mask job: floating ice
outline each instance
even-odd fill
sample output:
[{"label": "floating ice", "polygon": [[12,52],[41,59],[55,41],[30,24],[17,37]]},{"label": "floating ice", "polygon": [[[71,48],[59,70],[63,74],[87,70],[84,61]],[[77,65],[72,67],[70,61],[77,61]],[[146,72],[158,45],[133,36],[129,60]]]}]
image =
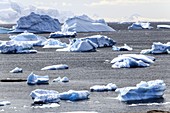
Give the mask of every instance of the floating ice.
[{"label": "floating ice", "polygon": [[112,68],[131,68],[142,67],[146,67],[150,66],[151,63],[154,63],[155,58],[151,56],[142,55],[138,54],[140,55],[136,54],[122,54],[124,55],[120,55],[112,60],[111,62],[112,66]]},{"label": "floating ice", "polygon": [[154,80],[150,81],[147,81],[149,82],[143,81],[141,81],[138,85],[137,83],[136,87],[130,87],[120,88],[116,89],[116,92],[119,93],[118,98],[121,101],[129,101],[142,100],[151,99],[158,98],[162,98],[163,95],[166,88],[166,86],[163,80]]},{"label": "floating ice", "polygon": [[21,44],[21,42],[13,41],[9,41],[5,42],[2,42],[0,45],[0,52],[4,54],[14,54],[29,53],[37,53],[37,51],[33,49],[33,45],[26,42],[22,42]]},{"label": "floating ice", "polygon": [[49,76],[48,75],[42,76],[36,75],[32,72],[27,78],[27,84],[31,85],[40,84],[48,84],[49,80]]},{"label": "floating ice", "polygon": [[170,29],[170,25],[157,25],[157,29]]},{"label": "floating ice", "polygon": [[6,34],[10,32],[11,31],[13,30],[9,28],[0,27],[0,34]]},{"label": "floating ice", "polygon": [[41,69],[42,70],[59,70],[68,69],[69,68],[68,65],[64,64],[59,64],[57,65],[47,66]]},{"label": "floating ice", "polygon": [[112,46],[112,50],[117,51],[132,51],[134,49],[132,48],[126,44],[123,45],[125,46],[115,47],[117,46]]},{"label": "floating ice", "polygon": [[85,15],[81,15],[83,16],[77,16],[70,18],[63,24],[62,29],[63,32],[69,32],[67,31],[74,32],[94,32],[109,31],[115,31],[115,30],[108,26],[106,22],[103,20],[93,20],[87,16]]},{"label": "floating ice", "polygon": [[133,23],[130,27],[129,25],[128,29],[133,29],[131,30],[136,29],[152,29],[154,27],[150,26],[150,23],[146,22],[148,23],[137,22],[135,23]]},{"label": "floating ice", "polygon": [[69,32],[65,32],[57,31],[59,32],[50,33],[49,39],[50,38],[56,38],[69,37],[76,37],[77,35],[77,33],[75,32],[71,32],[67,31]]},{"label": "floating ice", "polygon": [[96,91],[100,92],[105,91],[113,91],[117,89],[117,86],[114,84],[110,83],[106,85],[95,85],[91,87],[90,86],[90,91]]},{"label": "floating ice", "polygon": [[75,101],[88,99],[88,96],[91,94],[86,90],[78,91],[72,90],[70,90],[67,92],[60,93],[60,99],[62,100],[66,100]]},{"label": "floating ice", "polygon": [[31,107],[34,108],[43,108],[41,109],[45,108],[43,109],[49,108],[53,108],[61,106],[57,103],[47,103],[49,104],[37,105]]},{"label": "floating ice", "polygon": [[170,42],[169,42],[165,44],[164,44],[160,42],[156,42],[158,43],[154,42],[151,49],[142,50],[140,53],[143,54],[166,54],[170,53]]},{"label": "floating ice", "polygon": [[60,100],[59,93],[57,91],[51,90],[37,89],[33,91],[30,93],[30,95],[34,101],[34,103],[58,103]]},{"label": "floating ice", "polygon": [[69,82],[69,79],[66,77],[60,78],[62,77],[57,77],[59,78],[53,79],[53,82]]},{"label": "floating ice", "polygon": [[10,105],[11,103],[12,102],[6,101],[0,101],[0,106]]},{"label": "floating ice", "polygon": [[17,24],[14,30],[9,33],[20,33],[25,31],[26,29],[28,32],[37,33],[46,33],[44,32],[49,33],[59,31],[61,31],[61,27],[59,21],[56,19],[54,19],[47,15],[42,15],[36,14],[33,12],[27,16],[24,16],[20,18],[17,22]]},{"label": "floating ice", "polygon": [[68,44],[60,42],[61,41],[53,39],[49,39],[42,44],[44,45],[43,48],[58,48],[56,49],[61,48],[65,48],[69,45]]},{"label": "floating ice", "polygon": [[23,71],[23,69],[18,67],[15,68],[9,72],[13,73],[22,73]]}]

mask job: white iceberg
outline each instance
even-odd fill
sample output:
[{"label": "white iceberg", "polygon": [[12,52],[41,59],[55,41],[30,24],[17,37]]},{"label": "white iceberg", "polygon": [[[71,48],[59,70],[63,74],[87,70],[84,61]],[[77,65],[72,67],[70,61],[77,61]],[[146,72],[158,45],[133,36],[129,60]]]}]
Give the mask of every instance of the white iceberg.
[{"label": "white iceberg", "polygon": [[59,70],[68,69],[69,68],[68,65],[64,64],[57,64],[59,65],[55,65],[47,66],[41,69],[42,70]]},{"label": "white iceberg", "polygon": [[113,91],[117,89],[117,86],[115,84],[111,83],[110,83],[106,85],[95,85],[91,87],[90,86],[90,91],[95,91],[99,92],[108,91]]},{"label": "white iceberg", "polygon": [[154,42],[151,48],[152,49],[146,49],[141,51],[140,53],[143,54],[166,54],[170,53],[170,42],[163,44],[165,43],[158,42]]},{"label": "white iceberg", "polygon": [[0,106],[10,105],[11,103],[12,102],[6,101],[0,101]]},{"label": "white iceberg", "polygon": [[49,76],[48,75],[42,76],[36,75],[32,72],[27,78],[27,84],[30,85],[34,85],[39,84],[37,85],[44,84],[48,84],[49,80]]},{"label": "white iceberg", "polygon": [[125,46],[116,47],[118,46],[112,46],[112,50],[117,51],[132,51],[134,49],[132,48],[126,44],[123,45]]},{"label": "white iceberg", "polygon": [[69,32],[67,31],[72,32],[95,32],[110,31],[108,32],[112,31],[116,31],[113,28],[109,27],[105,21],[103,20],[94,20],[90,18],[86,15],[81,15],[83,16],[77,16],[70,18],[67,20],[66,21],[62,26],[62,31],[65,32]]},{"label": "white iceberg", "polygon": [[17,22],[17,25],[16,25],[14,30],[9,33],[20,33],[25,31],[26,29],[28,32],[35,33],[49,33],[59,31],[61,31],[61,27],[59,21],[56,19],[54,19],[47,15],[42,15],[36,14],[33,12],[27,16],[24,16],[20,18]]},{"label": "white iceberg", "polygon": [[60,99],[63,100],[68,100],[73,101],[84,100],[88,99],[89,94],[90,95],[89,91],[85,90],[80,91],[70,90],[68,92],[64,92],[59,94],[60,95]]},{"label": "white iceberg", "polygon": [[133,68],[142,67],[146,67],[150,66],[151,63],[154,63],[155,58],[151,56],[142,55],[138,54],[140,55],[136,54],[122,54],[124,55],[120,55],[112,60],[112,62],[111,60],[112,68]]},{"label": "white iceberg", "polygon": [[55,79],[53,79],[53,82],[69,82],[69,81],[68,77],[62,77],[64,78],[59,77]]},{"label": "white iceberg", "polygon": [[69,37],[69,38],[72,37],[76,37],[77,35],[77,33],[75,32],[68,32],[70,31],[66,32],[56,31],[58,32],[50,33],[49,39],[50,38],[60,38],[64,37],[62,38]]},{"label": "white iceberg", "polygon": [[58,103],[60,100],[60,96],[58,92],[53,90],[47,90],[41,89],[37,89],[33,91],[30,93],[30,95],[34,101],[34,103]]},{"label": "white iceberg", "polygon": [[144,29],[152,29],[154,27],[150,26],[150,23],[148,22],[137,22],[135,23],[134,23],[130,26],[127,28],[130,30],[132,30],[137,29],[135,30]]},{"label": "white iceberg", "polygon": [[21,42],[23,43],[15,41],[10,40],[12,41],[2,42],[0,45],[0,53],[7,54],[15,54],[30,53],[38,53],[36,52],[38,51],[33,49],[33,45],[26,42]]},{"label": "white iceberg", "polygon": [[56,48],[57,49],[61,48],[65,48],[69,45],[68,44],[60,42],[61,41],[53,39],[49,39],[42,44],[44,45],[43,48]]},{"label": "white iceberg", "polygon": [[165,90],[166,90],[166,86],[163,80],[154,80],[150,81],[146,82],[147,81],[141,81],[138,85],[137,83],[136,87],[128,87],[120,88],[116,89],[116,92],[119,93],[118,98],[121,101],[131,101],[142,100],[151,99],[162,98],[163,95]]},{"label": "white iceberg", "polygon": [[9,72],[13,73],[22,73],[23,71],[23,69],[18,67],[15,68]]},{"label": "white iceberg", "polygon": [[170,29],[170,25],[157,25],[157,29]]},{"label": "white iceberg", "polygon": [[61,106],[57,103],[47,103],[49,104],[45,104],[32,106],[32,108],[39,108],[43,109],[50,108],[55,108]]}]

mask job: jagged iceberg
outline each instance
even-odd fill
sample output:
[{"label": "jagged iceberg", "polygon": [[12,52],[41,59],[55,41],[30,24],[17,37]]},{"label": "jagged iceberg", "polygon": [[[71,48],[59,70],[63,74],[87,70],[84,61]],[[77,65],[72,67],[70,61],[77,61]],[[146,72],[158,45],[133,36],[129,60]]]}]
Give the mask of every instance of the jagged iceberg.
[{"label": "jagged iceberg", "polygon": [[41,45],[44,45],[43,48],[56,48],[57,49],[61,48],[65,48],[69,45],[68,44],[60,42],[59,40],[53,39],[47,39],[47,41],[46,41]]},{"label": "jagged iceberg", "polygon": [[116,31],[113,28],[109,27],[105,21],[101,19],[102,20],[94,20],[90,18],[86,15],[81,15],[83,16],[75,16],[71,18],[70,18],[63,24],[62,29],[63,32],[69,32],[67,31],[74,32],[95,32],[110,31]]},{"label": "jagged iceberg", "polygon": [[47,66],[41,69],[42,70],[59,70],[68,69],[69,68],[68,65],[64,64],[57,64],[59,65],[55,65]]},{"label": "jagged iceberg", "polygon": [[22,73],[23,71],[23,69],[18,67],[15,68],[9,72],[13,73]]},{"label": "jagged iceberg", "polygon": [[42,15],[36,14],[33,12],[27,16],[24,16],[20,18],[17,22],[17,25],[16,25],[14,30],[9,33],[20,33],[25,31],[26,29],[28,32],[37,33],[49,33],[59,31],[61,31],[61,27],[59,21],[56,19],[54,19],[47,15]]},{"label": "jagged iceberg", "polygon": [[65,32],[57,31],[59,32],[50,33],[49,39],[50,38],[56,38],[69,37],[76,37],[77,35],[77,33],[75,32]]},{"label": "jagged iceberg", "polygon": [[119,93],[118,98],[121,101],[131,101],[142,100],[151,99],[162,98],[163,95],[165,90],[166,90],[166,86],[163,80],[154,80],[150,81],[146,82],[147,81],[141,81],[138,85],[137,83],[136,87],[128,87],[120,88],[116,89],[116,92]]},{"label": "jagged iceberg", "polygon": [[112,66],[112,68],[133,68],[142,67],[146,67],[150,66],[150,64],[154,63],[155,58],[151,56],[142,55],[138,54],[122,54],[124,55],[120,55],[112,60],[111,62]]},{"label": "jagged iceberg", "polygon": [[7,54],[15,54],[30,53],[38,53],[36,52],[38,51],[33,49],[33,45],[26,42],[22,42],[21,44],[21,42],[13,41],[8,41],[6,42],[1,42],[0,47],[0,53]]},{"label": "jagged iceberg", "polygon": [[169,42],[165,44],[164,44],[160,42],[154,42],[151,49],[146,49],[141,51],[140,53],[143,54],[169,54],[170,52],[170,42]]},{"label": "jagged iceberg", "polygon": [[106,85],[95,85],[91,87],[90,86],[90,91],[95,91],[99,92],[108,91],[113,91],[117,89],[117,86],[115,84],[111,83],[110,83]]},{"label": "jagged iceberg", "polygon": [[58,103],[60,100],[60,96],[58,92],[53,90],[47,90],[41,89],[37,89],[33,91],[30,93],[30,95],[34,101],[34,103],[46,103],[44,104],[49,103]]},{"label": "jagged iceberg", "polygon": [[123,45],[125,46],[116,47],[118,46],[112,46],[112,50],[117,51],[132,51],[134,49],[132,48],[126,44]]},{"label": "jagged iceberg", "polygon": [[90,95],[89,91],[85,90],[80,91],[70,90],[68,92],[64,92],[59,94],[60,95],[60,99],[62,100],[66,100],[75,101],[88,99],[89,94]]},{"label": "jagged iceberg", "polygon": [[147,23],[141,22],[137,22],[135,23],[134,23],[130,26],[127,28],[130,30],[137,29],[135,30],[142,29],[152,29],[154,27],[150,26],[150,23],[146,22]]},{"label": "jagged iceberg", "polygon": [[30,85],[34,85],[39,84],[37,85],[44,84],[48,84],[49,80],[49,76],[47,75],[44,76],[36,75],[32,72],[27,78],[27,84]]}]

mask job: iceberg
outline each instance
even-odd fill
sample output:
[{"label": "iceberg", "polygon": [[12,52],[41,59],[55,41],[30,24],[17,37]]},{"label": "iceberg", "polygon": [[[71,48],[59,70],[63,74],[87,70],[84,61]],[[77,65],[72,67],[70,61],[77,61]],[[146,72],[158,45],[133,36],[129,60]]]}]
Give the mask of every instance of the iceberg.
[{"label": "iceberg", "polygon": [[134,49],[132,48],[126,44],[123,45],[125,46],[116,47],[118,46],[112,46],[112,50],[117,51],[132,51]]},{"label": "iceberg", "polygon": [[65,48],[69,45],[68,44],[60,42],[61,41],[53,39],[49,39],[42,44],[43,46],[44,44],[43,48],[57,48],[57,49],[61,48]]},{"label": "iceberg", "polygon": [[57,64],[59,65],[55,65],[47,66],[41,69],[42,70],[59,70],[68,69],[69,68],[68,65],[64,64]]},{"label": "iceberg", "polygon": [[54,19],[47,15],[42,15],[36,14],[34,12],[30,13],[28,16],[24,16],[20,18],[17,22],[17,25],[16,25],[14,30],[8,33],[21,33],[25,31],[25,30],[32,33],[49,33],[59,31],[61,31],[61,27],[59,21],[56,19]]},{"label": "iceberg", "polygon": [[137,22],[135,23],[134,23],[130,26],[128,28],[129,30],[133,30],[137,29],[135,30],[146,29],[152,29],[154,27],[150,26],[150,23],[146,22],[147,23],[141,22]]},{"label": "iceberg", "polygon": [[6,34],[10,32],[11,31],[13,30],[10,28],[0,27],[0,34]]},{"label": "iceberg", "polygon": [[94,20],[90,18],[86,15],[81,15],[83,16],[75,16],[66,20],[66,21],[62,26],[62,31],[65,32],[69,32],[67,31],[72,32],[103,32],[110,31],[108,32],[116,31],[113,28],[109,27],[105,21],[101,19],[102,20]]},{"label": "iceberg", "polygon": [[141,81],[138,85],[137,83],[136,87],[127,87],[115,89],[117,90],[114,92],[117,92],[119,94],[117,98],[121,101],[133,101],[142,100],[151,99],[162,98],[163,95],[165,90],[166,90],[166,86],[163,80],[152,80],[147,82],[145,81]]},{"label": "iceberg", "polygon": [[146,49],[141,51],[140,53],[143,54],[169,54],[170,52],[170,42],[164,43],[166,44],[159,42],[154,42],[151,48],[152,49]]},{"label": "iceberg", "polygon": [[12,102],[6,101],[0,101],[0,106],[10,105],[11,103]]},{"label": "iceberg", "polygon": [[59,94],[60,95],[60,99],[62,100],[66,100],[75,101],[88,99],[89,94],[90,95],[89,91],[85,90],[80,91],[70,90],[68,92],[64,92]]},{"label": "iceberg", "polygon": [[60,78],[62,77],[57,77],[59,78],[53,79],[53,82],[69,82],[69,79],[66,77]]},{"label": "iceberg", "polygon": [[30,94],[30,95],[34,101],[34,103],[41,103],[45,104],[50,103],[59,103],[60,101],[60,97],[58,92],[53,90],[49,90],[39,89],[35,89],[37,90],[33,90]]},{"label": "iceberg", "polygon": [[30,53],[38,53],[36,52],[38,51],[33,49],[33,45],[26,42],[21,43],[21,42],[14,41],[10,40],[12,41],[2,42],[0,45],[0,53],[7,54],[15,54]]},{"label": "iceberg", "polygon": [[113,91],[117,89],[117,86],[115,84],[111,83],[110,83],[106,85],[95,85],[91,87],[90,86],[90,91],[93,91],[91,92],[95,91],[99,92],[108,91]]},{"label": "iceberg", "polygon": [[56,31],[58,32],[50,33],[49,39],[50,38],[56,38],[69,37],[69,38],[72,37],[76,37],[77,35],[77,33],[75,32],[68,32],[70,31],[66,32]]},{"label": "iceberg", "polygon": [[157,29],[170,29],[170,25],[157,25]]},{"label": "iceberg", "polygon": [[23,69],[18,67],[15,68],[9,72],[13,73],[22,73],[23,71]]},{"label": "iceberg", "polygon": [[49,80],[49,76],[48,75],[42,76],[36,75],[32,72],[27,78],[27,84],[30,85],[34,85],[39,84],[37,85],[44,84],[48,84]]},{"label": "iceberg", "polygon": [[112,68],[133,68],[142,67],[146,67],[150,66],[150,64],[154,63],[155,58],[151,56],[142,55],[138,54],[140,55],[136,54],[122,54],[124,55],[120,55],[112,60],[111,62],[112,66]]}]

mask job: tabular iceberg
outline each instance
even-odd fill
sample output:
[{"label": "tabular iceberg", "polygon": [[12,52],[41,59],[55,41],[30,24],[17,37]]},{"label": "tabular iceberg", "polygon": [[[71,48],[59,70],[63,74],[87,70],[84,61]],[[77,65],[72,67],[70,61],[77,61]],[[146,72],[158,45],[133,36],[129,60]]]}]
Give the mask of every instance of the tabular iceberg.
[{"label": "tabular iceberg", "polygon": [[139,29],[152,29],[154,27],[150,26],[150,23],[146,22],[148,23],[137,22],[135,23],[134,23],[130,26],[127,28],[131,30],[132,29],[133,30],[134,29],[138,30]]},{"label": "tabular iceberg", "polygon": [[123,45],[125,46],[115,47],[117,46],[112,46],[112,50],[117,51],[132,51],[134,49],[132,48],[126,44]]},{"label": "tabular iceberg", "polygon": [[112,66],[112,68],[133,68],[142,67],[146,67],[150,66],[150,64],[154,63],[155,58],[151,56],[142,55],[138,54],[122,54],[124,55],[120,55],[112,60],[111,62]]},{"label": "tabular iceberg", "polygon": [[160,42],[156,42],[158,43],[154,42],[151,49],[142,50],[140,53],[143,54],[166,54],[170,53],[170,42],[169,42],[165,44],[164,44]]},{"label": "tabular iceberg", "polygon": [[69,45],[68,44],[60,42],[61,41],[53,39],[49,39],[42,44],[43,46],[44,44],[43,48],[57,48],[57,49],[61,48],[65,48]]},{"label": "tabular iceberg", "polygon": [[91,87],[90,86],[90,91],[95,91],[99,92],[108,91],[113,91],[117,89],[117,86],[114,84],[110,83],[106,85],[95,85]]},{"label": "tabular iceberg", "polygon": [[57,31],[59,32],[50,33],[49,39],[50,38],[56,38],[69,37],[76,37],[77,35],[77,33],[75,32],[71,32],[67,31],[69,32],[65,32]]},{"label": "tabular iceberg", "polygon": [[70,18],[63,24],[62,29],[63,32],[69,32],[67,31],[74,32],[95,32],[110,31],[115,31],[115,30],[108,26],[106,22],[103,20],[93,20],[86,15],[81,15],[83,16],[77,16]]},{"label": "tabular iceberg", "polygon": [[42,70],[59,70],[68,69],[69,68],[68,65],[64,64],[59,64],[57,65],[47,66],[41,69]]},{"label": "tabular iceberg", "polygon": [[130,87],[120,88],[116,89],[116,92],[119,93],[118,98],[121,101],[129,101],[142,100],[151,99],[158,98],[162,98],[163,95],[166,88],[166,86],[163,80],[154,80],[150,81],[147,81],[149,82],[143,81],[141,81],[138,85],[137,83],[136,87]]},{"label": "tabular iceberg", "polygon": [[37,33],[49,33],[59,31],[61,31],[61,27],[59,21],[56,19],[54,19],[47,15],[42,15],[36,14],[34,12],[30,13],[30,15],[21,17],[17,22],[17,25],[16,25],[14,30],[9,33],[20,33],[25,31],[26,29],[28,32]]},{"label": "tabular iceberg", "polygon": [[157,25],[157,29],[170,29],[170,25]]}]

